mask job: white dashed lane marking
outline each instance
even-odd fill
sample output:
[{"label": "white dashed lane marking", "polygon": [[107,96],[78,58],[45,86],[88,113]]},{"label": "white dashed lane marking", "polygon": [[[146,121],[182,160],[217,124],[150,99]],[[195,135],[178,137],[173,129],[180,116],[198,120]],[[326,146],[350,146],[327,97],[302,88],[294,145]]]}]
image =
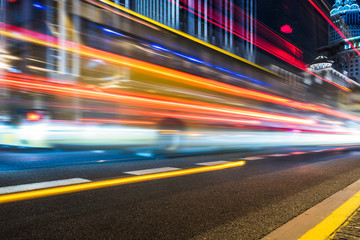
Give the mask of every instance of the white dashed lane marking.
[{"label": "white dashed lane marking", "polygon": [[289,154],[271,154],[273,155],[268,155],[268,157],[278,157],[289,156]]},{"label": "white dashed lane marking", "polygon": [[256,156],[252,157],[245,157],[244,160],[251,160],[249,161],[253,160],[257,160],[264,159],[264,157],[259,157]]},{"label": "white dashed lane marking", "polygon": [[142,175],[156,173],[166,172],[180,170],[180,168],[168,167],[164,167],[162,168],[158,168],[148,169],[132,171],[125,172],[123,173],[134,175]]},{"label": "white dashed lane marking", "polygon": [[228,163],[230,162],[228,161],[212,161],[210,162],[204,162],[196,163],[196,165],[208,166],[217,165]]},{"label": "white dashed lane marking", "polygon": [[18,192],[29,191],[33,190],[40,189],[55,187],[69,185],[77,184],[82,183],[91,182],[90,180],[81,178],[72,178],[70,179],[58,180],[34,183],[18,185],[4,187],[0,187],[0,194],[6,194]]}]

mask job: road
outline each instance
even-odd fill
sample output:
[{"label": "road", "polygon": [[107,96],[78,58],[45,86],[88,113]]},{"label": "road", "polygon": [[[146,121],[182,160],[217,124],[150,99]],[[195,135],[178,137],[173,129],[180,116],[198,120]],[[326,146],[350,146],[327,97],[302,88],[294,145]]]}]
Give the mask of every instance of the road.
[{"label": "road", "polygon": [[[137,170],[169,167],[179,169],[187,169],[202,168],[201,162],[225,161],[236,162],[245,159],[246,165],[212,171],[134,183],[29,200],[0,204],[0,239],[259,239],[334,193],[346,187],[360,178],[360,151],[346,151],[342,149],[320,152],[316,149],[293,149],[276,150],[194,156],[172,157],[135,157],[129,154],[122,155],[115,151],[42,153],[10,153],[6,151],[0,152],[1,163],[3,167],[0,176],[0,187],[54,180],[74,178],[81,178],[96,182],[110,179],[130,177],[129,172]],[[75,159],[75,155],[78,160],[66,165],[66,159]],[[54,165],[45,165],[52,161]]]}]

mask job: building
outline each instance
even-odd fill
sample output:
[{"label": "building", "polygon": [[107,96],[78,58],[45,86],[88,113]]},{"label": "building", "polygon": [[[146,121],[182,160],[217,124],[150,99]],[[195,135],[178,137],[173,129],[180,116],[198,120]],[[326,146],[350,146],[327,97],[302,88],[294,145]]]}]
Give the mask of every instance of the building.
[{"label": "building", "polygon": [[116,3],[154,20],[177,30],[181,31],[240,56],[252,62],[256,61],[256,48],[253,43],[256,39],[255,30],[256,32],[256,16],[257,0],[156,0],[152,1],[146,0],[112,0]]},{"label": "building", "polygon": [[[340,89],[341,88],[352,89],[359,86],[359,84],[347,76],[346,72],[344,73],[340,72],[333,68],[334,61],[330,60],[325,56],[318,56],[307,68],[308,72],[304,72],[304,82],[308,87],[307,94],[306,98],[312,102],[316,102],[325,106],[332,107],[339,109],[344,109],[344,107],[347,103],[348,99],[348,92]],[[309,73],[310,71],[320,77],[317,77]]]},{"label": "building", "polygon": [[[359,82],[360,78],[359,70],[360,66],[360,57],[334,28],[329,24],[329,36],[328,43],[329,59],[333,61],[333,67],[337,69],[341,72]],[[347,40],[351,42],[356,49],[360,48],[360,8],[356,0],[336,0],[330,13],[330,19],[341,32],[346,36]]]},{"label": "building", "polygon": [[305,102],[307,100],[306,97],[307,86],[304,82],[304,77],[300,74],[295,73],[288,70],[279,66],[272,64],[266,67],[270,70],[283,78],[280,80],[284,83],[284,87],[279,90],[285,92],[286,92],[288,96],[298,100],[301,101]]}]

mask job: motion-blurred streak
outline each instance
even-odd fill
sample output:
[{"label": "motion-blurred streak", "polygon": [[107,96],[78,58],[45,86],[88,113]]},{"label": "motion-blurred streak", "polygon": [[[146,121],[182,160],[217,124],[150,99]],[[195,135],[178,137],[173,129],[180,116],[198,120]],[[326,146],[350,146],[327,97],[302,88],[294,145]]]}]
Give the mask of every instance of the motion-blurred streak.
[{"label": "motion-blurred streak", "polygon": [[303,54],[302,50],[297,47],[280,36],[258,21],[254,18],[245,13],[243,10],[233,4],[233,3],[226,0],[226,2],[232,6],[233,6],[236,11],[236,13],[240,15],[240,16],[244,16],[255,22],[257,31],[258,33],[263,35],[267,39],[272,39],[273,43],[285,48],[294,55],[301,59]]},{"label": "motion-blurred streak", "polygon": [[[228,4],[235,10],[233,14],[239,19],[245,18],[249,21],[254,21],[256,30],[258,34],[257,38],[263,35],[264,40],[268,41],[270,40],[279,47],[285,49],[285,50],[301,60],[302,55],[302,51],[298,48],[275,33],[262,24],[229,1],[224,1]],[[190,8],[188,3],[184,0],[179,0],[182,4],[181,7],[185,6],[193,12],[199,13],[207,19],[211,19],[225,27],[227,26],[226,22],[233,22],[233,27],[231,24],[227,29],[227,31],[231,32],[233,31],[239,34],[242,33],[243,37],[247,36],[246,32],[249,32],[250,30],[246,28],[242,22],[236,21],[227,14],[223,15],[218,9],[214,7],[208,8],[206,13],[202,8],[199,8],[199,1],[195,0],[193,8]],[[213,3],[219,5],[222,3],[217,0]],[[175,1],[171,0],[167,0],[170,2],[177,5]],[[207,12],[212,12],[212,14],[207,14]]]},{"label": "motion-blurred streak", "polygon": [[[169,77],[173,80],[187,83],[191,85],[238,96],[250,98],[262,101],[270,102],[300,109],[320,112],[338,117],[345,118],[357,121],[360,121],[360,118],[352,115],[312,104],[303,103],[294,101],[284,98],[256,91],[238,87],[197,76],[145,62],[99,50],[82,45],[66,41],[66,50],[72,52],[76,52],[85,56],[103,60],[122,65],[139,69]],[[58,42],[56,38],[46,35],[15,27],[0,23],[0,32],[6,35],[6,36],[43,45],[50,47],[59,48]],[[34,76],[32,78],[40,79]],[[9,75],[13,73],[5,73]],[[5,30],[1,30],[2,27]],[[45,78],[43,81],[47,81]]]},{"label": "motion-blurred streak", "polygon": [[[247,31],[245,28],[239,25],[234,25],[233,29],[230,29],[222,23],[224,20],[224,16],[220,17],[221,16],[207,16],[207,21],[229,32],[234,35],[243,39],[266,51],[279,58],[300,69],[305,69],[305,63],[304,63],[282,49],[270,43],[265,39],[264,39],[259,36],[256,37],[256,41],[252,41],[252,40],[247,38],[243,33]],[[187,7],[183,4],[179,4],[179,6],[188,11],[198,16],[199,17],[204,18],[203,13],[199,9],[199,13]],[[168,0],[175,4],[177,4],[173,0]]]},{"label": "motion-blurred streak", "polygon": [[79,121],[89,122],[102,123],[106,123],[121,124],[125,124],[142,125],[154,125],[157,123],[150,121],[145,121],[127,120],[115,120],[109,119],[91,118],[80,118]]},{"label": "motion-blurred streak", "polygon": [[[121,10],[128,13],[150,22],[156,25],[167,29],[171,31],[186,37],[190,39],[206,45],[208,46],[211,45],[204,42],[191,36],[170,28],[164,25],[132,11],[112,2],[108,0],[101,0],[101,2],[105,3],[113,7]],[[304,64],[303,63],[299,65],[291,62],[287,62],[290,60],[284,59],[280,54],[280,56],[275,52],[274,54],[281,59],[300,69],[301,70],[306,72],[332,85],[333,85],[346,92],[349,92],[350,90],[349,88],[342,86],[336,83],[330,81],[306,69]],[[220,25],[221,24],[214,23],[213,24],[222,28],[225,28]],[[212,47],[212,48],[219,50],[217,51],[226,52],[213,46]],[[262,48],[263,50],[268,51],[266,48]],[[234,57],[238,57],[231,54],[228,54]],[[182,8],[189,10],[185,6]],[[242,61],[246,62],[246,60],[242,59]],[[241,34],[239,37],[243,38],[242,37]],[[270,53],[274,53],[272,52],[270,51]],[[208,21],[212,22],[211,20]],[[201,17],[203,16],[198,16]]]},{"label": "motion-blurred streak", "polygon": [[212,104],[201,102],[197,102],[188,100],[170,101],[163,100],[162,96],[155,98],[150,98],[133,95],[124,95],[112,93],[99,92],[77,87],[69,87],[47,83],[38,83],[34,81],[20,81],[17,79],[7,78],[3,78],[3,84],[12,87],[17,87],[21,89],[28,89],[34,91],[39,91],[54,94],[59,94],[71,96],[79,96],[92,99],[94,98],[109,101],[119,102],[137,106],[144,107],[153,107],[169,109],[178,109],[182,111],[185,109],[196,110],[200,110],[232,114],[262,119],[269,121],[303,124],[306,125],[312,125],[317,124],[315,120],[310,119],[293,117],[284,115],[265,113],[266,112],[255,111]]}]

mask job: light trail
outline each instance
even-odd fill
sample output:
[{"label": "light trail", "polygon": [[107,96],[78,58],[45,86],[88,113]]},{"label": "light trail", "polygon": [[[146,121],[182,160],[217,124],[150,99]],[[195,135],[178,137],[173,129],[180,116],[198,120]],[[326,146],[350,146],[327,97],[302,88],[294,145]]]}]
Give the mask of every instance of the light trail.
[{"label": "light trail", "polygon": [[[109,62],[126,66],[154,73],[163,75],[177,81],[199,87],[209,89],[215,91],[247,98],[274,103],[299,109],[321,112],[326,114],[358,121],[360,121],[360,118],[352,115],[312,104],[303,103],[294,101],[284,98],[256,91],[238,87],[208,79],[194,75],[163,67],[153,64],[141,61],[99,50],[82,45],[67,41],[65,48],[68,51],[78,53],[84,56],[103,60]],[[59,48],[58,42],[57,38],[8,25],[0,23],[0,32],[9,37],[23,41],[27,41],[50,47]],[[38,77],[32,76],[32,79],[46,81],[49,79],[42,79]],[[3,73],[7,75],[12,73]]]},{"label": "light trail", "polygon": [[294,55],[298,57],[299,57],[300,54],[302,57],[303,52],[298,48],[294,45],[275,33],[276,32],[274,32],[261,23],[257,21],[258,20],[254,18],[245,13],[244,11],[232,3],[227,0],[224,0],[228,3],[242,15],[243,15],[250,19],[250,20],[255,22],[257,27],[256,28],[265,34],[269,39],[269,37],[274,38],[276,44],[283,46],[287,46],[285,47]]},{"label": "light trail", "polygon": [[[234,26],[235,30],[232,30],[222,24],[222,18],[218,19],[214,17],[217,22],[208,18],[205,20],[243,39],[251,43],[267,52],[271,53],[273,55],[298,68],[303,69],[305,68],[305,63],[304,63],[299,60],[295,59],[295,57],[283,50],[267,42],[266,40],[259,37],[258,38],[256,42],[253,41],[242,34],[240,33],[246,31],[246,30],[241,29],[241,26]],[[204,19],[206,18],[201,14],[194,11],[183,5],[175,3],[173,0],[167,0],[175,4],[176,4],[182,8]]]},{"label": "light trail", "polygon": [[184,109],[208,111],[222,113],[235,114],[241,116],[256,118],[263,120],[288,123],[292,123],[308,125],[316,125],[316,121],[311,119],[300,118],[276,114],[272,114],[258,111],[254,111],[237,108],[226,107],[218,105],[201,102],[189,101],[179,102],[169,101],[161,99],[154,99],[141,96],[123,95],[113,93],[99,92],[80,88],[60,86],[48,83],[38,83],[34,81],[19,81],[19,79],[9,78],[4,77],[2,80],[3,84],[24,89],[24,88],[48,93],[82,97],[92,99],[94,98],[108,101],[112,101],[124,104],[128,104],[136,106],[152,108],[157,107],[157,108],[170,109],[184,111]]},{"label": "light trail", "polygon": [[[190,35],[185,33],[169,27],[156,21],[151,19],[136,12],[126,8],[111,1],[107,0],[99,0],[99,2],[102,2],[108,5],[127,13],[144,20],[169,31],[175,33],[180,36],[184,37],[202,45],[209,47],[211,49],[215,50],[231,57],[245,63],[269,73],[276,76],[281,77],[281,76],[271,71],[253,63],[247,60],[229,52],[208,43]],[[91,0],[84,0],[89,2],[93,0]]]},{"label": "light trail", "polygon": [[110,119],[92,118],[80,118],[79,121],[92,122],[110,123],[119,124],[125,124],[142,125],[154,125],[157,123],[150,121],[144,121],[132,120]]},{"label": "light trail", "polygon": [[[225,54],[250,65],[277,76],[282,77],[251,62],[244,59],[234,54],[232,54],[222,49],[205,42],[190,35],[177,30],[171,28],[165,25],[155,21],[142,15],[135,12],[112,2],[108,0],[98,0],[100,1],[115,8],[128,13],[156,25],[162,28],[175,33],[179,35],[187,38],[193,41],[201,44],[217,51]],[[294,66],[298,68],[303,71],[307,72],[328,83],[335,86],[344,91],[348,92],[351,90],[338,84],[332,82],[318,75],[307,70],[306,70],[305,66],[299,66],[292,64]],[[267,51],[267,48],[263,50]],[[282,59],[285,61],[287,60]],[[88,1],[90,0],[85,0]]]},{"label": "light trail", "polygon": [[[237,33],[243,31],[241,30],[237,31],[239,32],[233,31],[226,27],[220,24],[215,22],[208,19],[205,19],[215,25],[220,27],[229,32],[245,40],[266,51],[279,58],[303,71],[304,71],[319,78],[324,81],[341,89],[344,91],[348,92],[351,90],[334,82],[328,80],[306,69],[305,65],[306,64],[296,59],[292,56],[286,56],[290,54],[276,47],[274,47],[270,45],[264,40],[258,37],[258,38],[257,42],[252,41],[241,34]],[[192,10],[182,5],[178,5],[188,11],[202,18],[204,18],[205,17],[200,14],[199,14]],[[172,0],[167,0],[170,1],[174,1]]]},{"label": "light trail", "polygon": [[[244,26],[241,30],[239,24],[228,17],[228,14],[224,14],[214,6],[206,12],[212,12],[212,15],[206,14],[205,10],[199,7],[199,1],[195,0],[194,3],[195,7],[193,8],[188,7],[189,4],[184,0],[179,0],[183,5],[178,4],[173,0],[167,0],[175,5],[177,5],[183,8],[186,5],[187,10],[193,13],[197,12],[196,15],[200,16],[208,21],[209,18],[215,21],[225,28],[227,31],[233,33],[234,29],[238,29],[235,32],[243,37],[244,37],[243,33],[250,31]],[[225,1],[230,5],[237,11],[233,14],[237,16],[237,19],[244,15],[250,21],[254,21],[257,27],[260,31],[266,35],[265,39],[261,40],[266,48],[271,46],[268,41],[270,38],[274,40],[275,44],[291,52],[294,56],[299,57],[298,55],[302,53],[302,51],[264,26],[265,25],[261,24],[255,19],[247,14],[242,10],[237,7],[233,4],[228,1]],[[225,27],[225,22],[233,21],[233,26]],[[215,1],[214,4],[222,4],[218,1]],[[247,41],[251,41],[248,38]],[[267,43],[267,46],[264,44]]]}]

